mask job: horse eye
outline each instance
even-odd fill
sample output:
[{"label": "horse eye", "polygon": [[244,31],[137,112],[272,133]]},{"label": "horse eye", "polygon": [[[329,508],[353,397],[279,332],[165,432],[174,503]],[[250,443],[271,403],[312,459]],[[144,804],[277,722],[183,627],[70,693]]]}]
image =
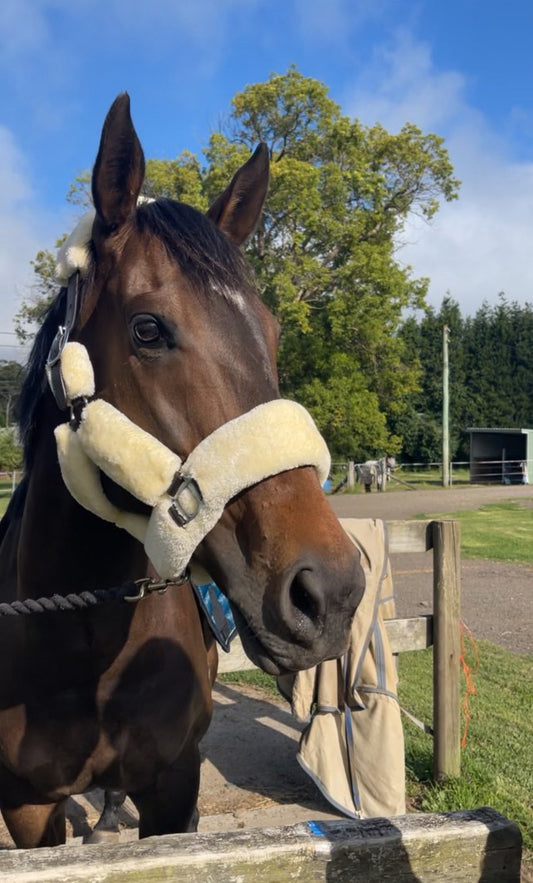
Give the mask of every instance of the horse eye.
[{"label": "horse eye", "polygon": [[153,345],[159,342],[161,335],[160,327],[157,321],[151,316],[141,316],[136,318],[132,325],[132,333],[135,341],[140,344],[145,345]]}]

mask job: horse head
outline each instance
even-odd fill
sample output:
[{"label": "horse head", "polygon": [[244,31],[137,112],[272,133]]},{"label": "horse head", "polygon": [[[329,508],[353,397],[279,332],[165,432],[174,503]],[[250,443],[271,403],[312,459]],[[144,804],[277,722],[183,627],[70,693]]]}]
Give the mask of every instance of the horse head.
[{"label": "horse head", "polygon": [[[131,120],[128,95],[121,95],[112,105],[105,122],[91,182],[95,212],[80,288],[81,299],[72,336],[87,349],[94,373],[95,393],[184,462],[212,434],[259,406],[280,400],[275,364],[279,325],[259,298],[240,248],[259,220],[268,185],[268,150],[261,144],[205,215],[172,199],[140,200],[144,174],[144,155]],[[235,493],[193,553],[192,565],[205,569],[229,599],[245,649],[257,664],[273,672],[302,669],[344,652],[353,615],[363,592],[364,581],[358,555],[333,514],[322,491],[315,467],[304,464],[262,477]],[[106,479],[104,486],[110,500],[124,509],[149,514],[145,501],[140,503],[115,483]],[[230,452],[221,456],[220,474],[232,468]],[[291,428],[279,425],[279,444],[290,438]],[[253,458],[255,449],[250,438],[248,455]],[[242,432],[238,444],[247,444]]]}]

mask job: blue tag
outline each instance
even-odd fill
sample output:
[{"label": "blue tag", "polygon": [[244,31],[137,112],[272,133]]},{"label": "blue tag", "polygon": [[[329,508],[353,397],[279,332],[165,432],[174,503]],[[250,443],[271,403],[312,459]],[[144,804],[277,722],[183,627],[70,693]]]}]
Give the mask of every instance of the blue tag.
[{"label": "blue tag", "polygon": [[228,600],[215,583],[211,582],[200,585],[192,584],[197,598],[215,638],[225,652],[229,652],[231,642],[237,632],[231,608]]}]

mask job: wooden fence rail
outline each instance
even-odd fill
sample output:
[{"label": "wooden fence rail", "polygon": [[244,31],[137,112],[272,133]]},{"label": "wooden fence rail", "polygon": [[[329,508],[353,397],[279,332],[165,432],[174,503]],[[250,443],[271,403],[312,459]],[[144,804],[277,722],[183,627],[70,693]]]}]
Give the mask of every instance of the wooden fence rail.
[{"label": "wooden fence rail", "polygon": [[482,809],[450,813],[418,814],[353,821],[308,822],[286,827],[244,830],[219,834],[191,834],[160,836],[117,845],[71,846],[30,850],[8,850],[0,855],[0,879],[5,883],[143,883],[287,883],[294,881],[321,883],[385,883],[520,883],[521,836],[517,826],[492,809]]},{"label": "wooden fence rail", "polygon": [[[436,780],[460,775],[460,532],[458,522],[450,520],[414,520],[410,521],[388,521],[389,553],[421,553],[432,552],[433,570],[433,614],[388,620],[386,624],[389,639],[394,653],[423,649],[433,645],[433,722],[434,752],[433,771]],[[253,669],[254,665],[245,654],[240,641],[236,639],[229,654],[221,654],[219,669],[221,673]]]}]

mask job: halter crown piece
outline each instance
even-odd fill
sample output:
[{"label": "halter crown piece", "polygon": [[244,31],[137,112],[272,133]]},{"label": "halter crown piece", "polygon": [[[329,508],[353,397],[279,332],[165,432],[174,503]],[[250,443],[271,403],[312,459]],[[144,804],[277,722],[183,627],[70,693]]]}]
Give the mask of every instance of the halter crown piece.
[{"label": "halter crown piece", "polygon": [[[314,466],[322,483],[327,477],[330,466],[329,452],[309,413],[295,402],[279,399],[262,404],[223,425],[201,441],[184,462],[173,452],[106,401],[93,398],[95,391],[94,375],[88,352],[82,344],[68,341],[68,331],[61,327],[61,341],[49,358],[60,371],[64,394],[62,406],[77,407],[77,420],[59,425],[55,431],[60,467],[65,485],[78,503],[99,517],[124,529],[144,544],[145,550],[160,577],[170,580],[183,574],[196,548],[220,518],[228,501],[241,491],[272,475],[301,466]],[[106,496],[101,486],[100,471],[152,509],[150,517],[119,510]],[[73,273],[87,269],[84,261],[79,259],[84,250],[71,234],[64,246],[59,268],[62,283],[70,271],[69,289]],[[90,239],[90,227],[86,222],[81,235]],[[84,253],[88,255],[87,239]]]}]

